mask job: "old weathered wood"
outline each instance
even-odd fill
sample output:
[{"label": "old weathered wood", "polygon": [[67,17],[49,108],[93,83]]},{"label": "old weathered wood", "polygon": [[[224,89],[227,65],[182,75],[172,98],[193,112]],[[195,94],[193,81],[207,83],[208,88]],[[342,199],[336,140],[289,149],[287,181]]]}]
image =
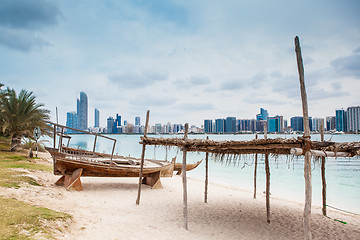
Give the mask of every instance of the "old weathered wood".
[{"label": "old weathered wood", "polygon": [[267,222],[270,223],[270,174],[269,161],[268,154],[265,154],[265,162],[266,180],[266,206],[267,218]]},{"label": "old weathered wood", "polygon": [[[254,197],[253,195],[254,199],[256,199],[256,184],[257,172],[257,168],[258,154],[255,154],[254,174]],[[256,133],[255,138],[256,139],[258,139],[258,135]]]},{"label": "old weathered wood", "polygon": [[[321,160],[321,168],[322,186],[322,204],[323,204],[322,208],[322,212],[325,217],[327,215],[326,206],[326,186],[325,169],[325,157],[322,157]],[[323,120],[320,124],[321,141],[324,141],[324,125]]]},{"label": "old weathered wood", "polygon": [[[187,150],[185,146],[183,149],[183,163],[182,177],[183,187],[183,229],[184,227],[187,231],[188,229],[188,219],[187,200],[187,188],[186,169],[186,158]],[[186,141],[188,137],[188,123],[185,124],[185,129],[184,140]]]},{"label": "old weathered wood", "polygon": [[161,189],[163,188],[162,184],[160,180],[161,172],[159,171],[160,172],[156,172],[149,175],[151,176],[146,177],[143,179],[143,183],[150,186],[153,189]]},{"label": "old weathered wood", "polygon": [[266,141],[267,137],[267,122],[268,121],[264,122],[264,138]]},{"label": "old weathered wood", "polygon": [[308,114],[308,107],[306,90],[305,86],[303,62],[300,45],[299,38],[297,35],[295,38],[295,50],[297,59],[297,63],[299,75],[300,87],[302,103],[303,115],[304,129],[305,147],[304,145],[305,151],[304,167],[305,189],[305,203],[303,220],[304,228],[304,239],[312,239],[311,230],[311,206],[312,196],[311,173],[311,159],[310,146],[311,148],[310,135],[309,121]]},{"label": "old weathered wood", "polygon": [[82,168],[77,168],[71,175],[67,175],[67,174],[61,177],[55,184],[59,186],[63,186],[67,189],[65,190],[71,190],[82,191],[82,188],[80,178],[81,174],[83,170]]},{"label": "old weathered wood", "polygon": [[99,135],[95,135],[94,144],[93,148],[93,152],[95,152],[96,144],[97,140],[97,136]]},{"label": "old weathered wood", "polygon": [[62,145],[62,141],[64,132],[64,128],[61,128],[60,138],[59,142],[59,146],[58,147],[60,153],[61,151]]},{"label": "old weathered wood", "polygon": [[[347,152],[336,152],[324,151],[314,150],[310,150],[311,155],[317,157],[350,157],[351,155],[351,153]],[[293,148],[290,150],[290,154],[297,156],[303,155],[304,153],[304,152],[302,148]]]},{"label": "old weathered wood", "polygon": [[[140,201],[141,190],[141,186],[143,174],[144,159],[145,155],[146,146],[144,143],[142,149],[141,161],[139,177],[138,194],[136,202],[137,205],[139,205]],[[144,135],[145,138],[147,134],[148,123],[149,121],[149,115],[150,111],[148,110],[147,112],[146,119]]]},{"label": "old weathered wood", "polygon": [[[207,203],[208,191],[208,158],[209,154],[210,153],[206,152],[205,161],[205,189],[204,198],[204,202]],[[209,139],[208,135],[207,137],[207,141]]]}]

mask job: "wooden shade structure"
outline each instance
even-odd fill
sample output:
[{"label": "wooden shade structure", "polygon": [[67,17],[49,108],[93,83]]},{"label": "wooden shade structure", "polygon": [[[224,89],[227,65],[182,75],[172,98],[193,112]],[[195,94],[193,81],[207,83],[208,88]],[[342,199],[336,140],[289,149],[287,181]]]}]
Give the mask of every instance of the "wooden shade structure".
[{"label": "wooden shade structure", "polygon": [[[299,37],[295,37],[295,49],[297,57],[300,85],[300,89],[302,101],[305,133],[302,137],[287,139],[278,138],[274,139],[267,139],[266,134],[266,126],[264,131],[265,135],[264,139],[255,139],[248,141],[217,141],[206,139],[188,139],[187,134],[187,126],[185,129],[185,134],[184,138],[157,138],[147,137],[146,131],[140,142],[143,146],[150,145],[171,147],[179,147],[183,152],[183,169],[185,169],[186,157],[187,152],[206,152],[206,169],[205,192],[205,202],[207,202],[208,166],[208,153],[212,154],[216,157],[221,157],[225,155],[231,155],[256,154],[265,154],[266,184],[266,200],[267,220],[270,224],[270,202],[269,198],[270,180],[270,172],[268,158],[269,155],[305,155],[304,167],[305,189],[305,203],[303,219],[304,221],[304,239],[311,239],[311,195],[312,191],[311,180],[311,156],[324,158],[322,162],[322,171],[326,171],[324,165],[326,156],[344,156],[351,157],[356,155],[360,155],[360,142],[344,143],[339,143],[327,141],[311,141],[308,117],[308,108],[304,77],[304,72],[299,41]],[[186,170],[183,172],[184,228],[188,230]],[[323,199],[326,194],[326,188],[323,188]],[[254,175],[254,188],[256,188],[256,178]],[[323,173],[323,184],[325,184],[325,173]],[[256,192],[254,192],[254,199],[256,196]],[[138,200],[140,196],[140,189],[139,191]]]}]

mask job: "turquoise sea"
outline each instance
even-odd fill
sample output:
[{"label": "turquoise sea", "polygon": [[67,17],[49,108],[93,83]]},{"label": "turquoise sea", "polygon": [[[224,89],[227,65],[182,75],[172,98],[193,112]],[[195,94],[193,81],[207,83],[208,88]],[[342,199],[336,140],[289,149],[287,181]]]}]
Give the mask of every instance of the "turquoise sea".
[{"label": "turquoise sea", "polygon": [[[327,204],[331,206],[355,213],[360,214],[360,160],[357,156],[352,158],[327,158],[326,163],[327,199]],[[270,157],[270,169],[271,197],[282,198],[303,203],[304,197],[303,157],[281,156],[276,157]],[[245,155],[235,161],[228,159],[221,160],[210,157],[209,164],[209,181],[227,186],[231,186],[249,191],[249,198],[253,197],[254,155]],[[140,139],[140,135],[106,135],[117,140],[115,149],[115,153],[126,156],[141,157],[142,144],[139,144]],[[146,158],[162,160],[166,159],[170,161],[172,157],[177,156],[177,162],[182,162],[182,152],[177,148],[171,148],[146,146]],[[313,205],[321,206],[322,186],[320,168],[320,163],[313,158],[312,167]],[[200,179],[205,179],[205,153],[188,153],[187,158],[187,163],[194,163],[199,160],[204,159],[198,168],[187,173],[189,177]],[[80,148],[92,150],[94,142],[94,136],[88,135],[71,135],[70,147]],[[257,181],[257,194],[262,194],[265,190],[265,179],[264,156],[259,154],[258,158]],[[244,134],[242,135],[209,135],[209,139],[218,140],[248,140],[256,138],[254,134]],[[337,142],[349,142],[360,141],[360,135],[325,135],[325,140],[329,140]],[[101,152],[111,153],[113,145],[113,141],[101,138],[97,138],[96,151]],[[268,138],[274,138],[278,137],[287,138],[297,137],[299,135],[278,135],[268,134]],[[150,135],[153,137],[177,137],[182,138],[182,135]],[[189,138],[206,138],[207,135],[189,135]],[[320,140],[320,135],[312,135],[311,140]],[[45,145],[52,145],[51,141]],[[258,138],[263,138],[263,135],[259,135]]]}]

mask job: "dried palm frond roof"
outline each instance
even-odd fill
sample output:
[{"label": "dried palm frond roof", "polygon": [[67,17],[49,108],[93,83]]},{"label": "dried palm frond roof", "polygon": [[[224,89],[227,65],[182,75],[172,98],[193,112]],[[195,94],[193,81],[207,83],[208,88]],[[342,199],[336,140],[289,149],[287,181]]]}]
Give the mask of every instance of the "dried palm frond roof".
[{"label": "dried palm frond roof", "polygon": [[[245,141],[226,140],[218,141],[206,139],[189,139],[185,140],[182,138],[161,138],[141,137],[141,144],[163,146],[171,146],[184,148],[188,151],[194,151],[227,154],[251,154],[256,153],[263,154],[267,153],[272,154],[282,154],[289,155],[291,148],[303,148],[305,144],[305,139],[302,137],[287,139],[280,138],[268,139],[256,139]],[[321,142],[317,141],[311,141],[311,149],[316,150],[342,152],[349,152],[353,155],[360,155],[360,142],[338,143],[325,141]]]}]

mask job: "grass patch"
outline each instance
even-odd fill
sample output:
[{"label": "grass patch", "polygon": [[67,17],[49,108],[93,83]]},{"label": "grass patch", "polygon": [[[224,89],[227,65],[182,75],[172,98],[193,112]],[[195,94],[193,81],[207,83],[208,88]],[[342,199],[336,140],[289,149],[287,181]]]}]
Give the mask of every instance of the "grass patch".
[{"label": "grass patch", "polygon": [[49,228],[48,225],[56,221],[66,221],[67,219],[71,219],[71,215],[64,213],[57,212],[46,208],[40,207],[36,207],[26,203],[13,199],[5,198],[0,195],[0,207],[1,211],[0,228],[0,239],[32,239],[35,235],[38,236],[40,235],[46,238],[52,238],[52,232]]},{"label": "grass patch", "polygon": [[27,183],[35,186],[39,186],[35,179],[28,176],[24,176],[24,172],[18,170],[21,169],[28,169],[45,171],[52,172],[52,166],[48,165],[40,164],[31,162],[24,153],[14,152],[6,152],[2,151],[0,154],[0,186],[5,187],[12,187],[19,188],[22,183]]}]

